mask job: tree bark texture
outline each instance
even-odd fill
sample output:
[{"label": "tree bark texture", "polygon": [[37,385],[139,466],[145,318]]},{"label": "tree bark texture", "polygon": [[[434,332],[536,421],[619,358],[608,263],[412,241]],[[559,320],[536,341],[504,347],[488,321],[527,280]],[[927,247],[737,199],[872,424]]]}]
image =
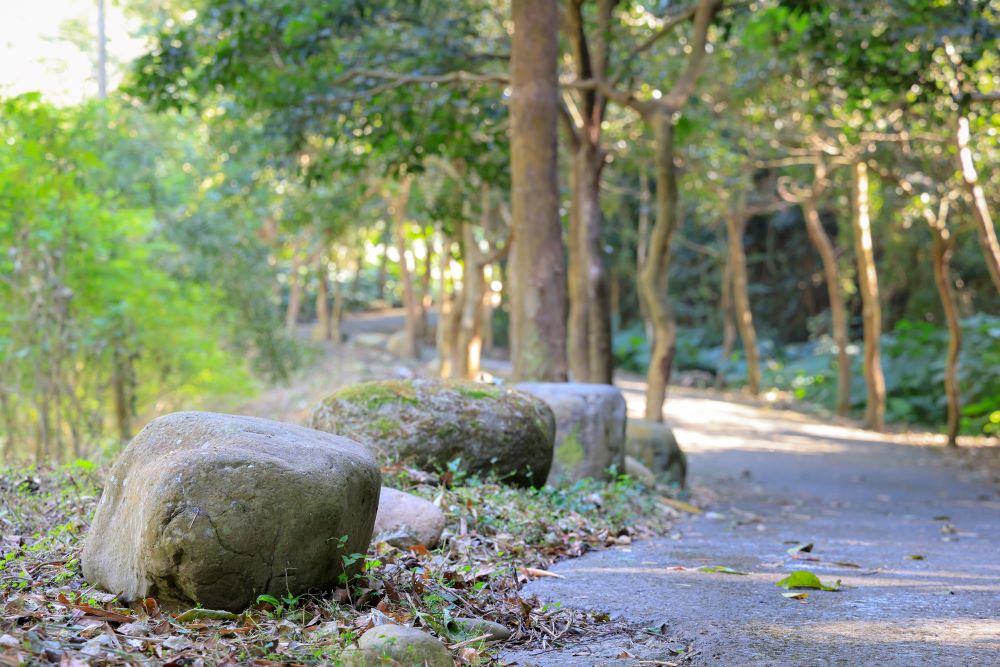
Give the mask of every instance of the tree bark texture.
[{"label": "tree bark texture", "polygon": [[665,110],[658,110],[651,119],[654,127],[656,199],[656,217],[650,237],[647,258],[639,277],[639,286],[646,302],[653,331],[653,337],[650,364],[648,368],[645,417],[651,421],[663,422],[662,408],[670,378],[676,346],[676,325],[669,293],[670,243],[679,221],[676,169],[674,162],[674,131],[672,114]]},{"label": "tree bark texture", "polygon": [[984,191],[979,183],[970,145],[970,131],[968,119],[962,115],[958,121],[956,140],[959,164],[964,184],[972,202],[972,206],[977,225],[977,230],[989,273],[996,288],[1000,292],[1000,246]]},{"label": "tree bark texture", "polygon": [[864,425],[868,428],[881,431],[884,427],[885,409],[885,384],[880,355],[881,313],[878,282],[871,231],[868,170],[866,162],[860,161],[853,164],[853,215],[855,250],[858,269],[859,288],[861,293],[864,342],[864,361],[863,365],[867,391]]},{"label": "tree bark texture", "polygon": [[732,300],[736,323],[744,350],[747,368],[747,380],[749,391],[756,396],[760,393],[761,374],[758,342],[749,300],[746,258],[743,246],[747,218],[743,212],[727,211],[725,217],[728,241],[729,266],[732,280]]},{"label": "tree bark texture", "polygon": [[511,52],[511,130],[512,230],[514,237],[508,281],[511,286],[511,346],[514,380],[562,381],[566,380],[566,292],[562,230],[559,215],[559,197],[557,165],[558,80],[557,74],[559,9],[557,0],[511,0],[514,29]]},{"label": "tree bark texture", "polygon": [[722,273],[720,292],[720,314],[723,326],[723,335],[721,351],[720,365],[715,380],[715,389],[721,389],[725,386],[726,378],[724,368],[732,357],[736,335],[736,327],[733,312],[732,285],[732,268],[729,253],[727,253]]},{"label": "tree bark texture", "polygon": [[948,201],[944,199],[936,216],[928,213],[927,218],[932,236],[932,256],[935,281],[947,324],[949,335],[944,380],[944,385],[947,402],[947,436],[949,446],[957,446],[957,438],[960,425],[961,403],[958,375],[962,338],[957,300],[954,291],[950,268],[950,262],[953,250],[954,240],[947,226]]},{"label": "tree bark texture", "polygon": [[840,278],[836,252],[834,245],[823,227],[816,200],[811,196],[804,196],[799,201],[802,207],[807,231],[810,240],[820,256],[825,278],[831,314],[831,335],[837,352],[838,374],[838,388],[837,413],[841,416],[847,416],[850,409],[850,361],[847,350],[849,343],[846,305],[840,285]]},{"label": "tree bark texture", "polygon": [[409,357],[418,359],[420,355],[420,334],[419,330],[420,318],[420,306],[414,285],[413,276],[408,264],[406,256],[407,245],[405,233],[406,217],[406,210],[409,200],[412,183],[412,177],[408,175],[403,177],[398,195],[393,202],[392,208],[393,224],[399,258],[400,279],[402,284],[405,313],[406,350]]}]

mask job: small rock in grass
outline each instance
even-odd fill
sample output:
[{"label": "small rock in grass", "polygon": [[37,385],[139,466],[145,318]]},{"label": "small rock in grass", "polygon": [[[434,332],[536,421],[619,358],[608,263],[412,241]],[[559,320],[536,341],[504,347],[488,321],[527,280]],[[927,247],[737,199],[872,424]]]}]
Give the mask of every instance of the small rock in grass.
[{"label": "small rock in grass", "polygon": [[454,618],[449,625],[449,632],[455,632],[461,635],[463,639],[468,639],[485,635],[490,635],[483,641],[504,641],[510,638],[512,632],[502,624],[479,618]]},{"label": "small rock in grass", "polygon": [[453,667],[454,663],[450,652],[439,640],[416,628],[397,625],[382,625],[370,629],[362,635],[358,641],[358,648],[345,652],[346,664],[350,667],[372,667],[390,665],[433,667]]},{"label": "small rock in grass", "polygon": [[346,439],[292,425],[256,418],[186,411],[155,419],[134,438],[112,469],[83,548],[82,565],[86,580],[129,601],[153,596],[165,606],[242,611],[263,594],[279,596],[334,588],[344,573],[341,556],[366,551],[371,539],[381,479],[376,462],[364,446]]},{"label": "small rock in grass", "polygon": [[403,549],[420,544],[432,549],[438,544],[446,522],[445,514],[433,503],[412,494],[388,487],[382,487],[374,530],[374,542],[385,542],[399,548]]}]

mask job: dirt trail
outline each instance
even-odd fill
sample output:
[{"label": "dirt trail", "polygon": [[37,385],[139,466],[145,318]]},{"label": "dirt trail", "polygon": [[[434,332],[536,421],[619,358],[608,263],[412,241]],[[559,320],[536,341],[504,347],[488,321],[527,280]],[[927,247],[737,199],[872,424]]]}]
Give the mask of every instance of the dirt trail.
[{"label": "dirt trail", "polygon": [[[541,579],[526,588],[547,602],[607,612],[615,620],[656,628],[668,637],[689,640],[696,651],[687,660],[696,665],[1000,665],[1000,494],[980,477],[958,472],[940,449],[909,444],[848,427],[834,426],[797,414],[727,402],[693,392],[673,392],[666,412],[689,456],[692,485],[709,506],[706,514],[681,521],[674,536],[592,554],[553,567],[564,579]],[[506,654],[505,659],[523,665],[682,664],[684,642],[654,641],[640,633],[633,637],[584,643],[557,651]],[[774,583],[795,569],[811,569],[826,583],[839,579],[850,588],[837,592],[812,591],[804,602],[783,597]],[[786,550],[800,543],[813,543],[816,561],[796,560]],[[633,412],[641,409],[641,384],[624,385]],[[720,565],[747,573],[743,575],[698,572],[695,568]]]}]

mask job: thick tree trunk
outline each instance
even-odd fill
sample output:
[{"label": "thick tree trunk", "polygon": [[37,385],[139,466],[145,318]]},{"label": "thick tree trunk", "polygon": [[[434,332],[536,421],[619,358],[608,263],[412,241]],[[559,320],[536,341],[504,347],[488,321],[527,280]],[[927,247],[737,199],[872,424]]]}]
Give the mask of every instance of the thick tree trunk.
[{"label": "thick tree trunk", "polygon": [[651,233],[647,258],[639,278],[640,291],[645,298],[654,334],[647,383],[645,417],[650,420],[663,422],[662,410],[671,373],[676,344],[676,328],[669,291],[670,243],[679,221],[676,169],[674,163],[674,130],[671,114],[664,110],[657,110],[652,117],[655,145],[656,219]]},{"label": "thick tree trunk", "polygon": [[724,368],[732,357],[736,335],[736,327],[733,314],[732,283],[732,272],[730,256],[727,251],[721,279],[720,294],[720,315],[723,326],[723,335],[719,367],[715,380],[715,389],[721,389],[725,386],[726,378]]},{"label": "thick tree trunk", "polygon": [[816,202],[812,197],[803,197],[800,203],[803,210],[808,236],[820,256],[824,272],[831,313],[831,333],[837,353],[838,365],[838,390],[837,413],[842,416],[848,415],[850,408],[850,361],[847,348],[849,344],[846,306],[840,285],[840,278],[836,252],[833,244],[823,227]]},{"label": "thick tree trunk", "polygon": [[864,423],[867,428],[881,431],[884,427],[885,409],[885,384],[880,355],[881,311],[870,221],[869,182],[867,164],[860,160],[853,165],[854,176],[853,217],[856,257],[858,266],[859,288],[861,293],[863,308],[864,356],[864,374],[867,388],[866,407]]},{"label": "thick tree trunk", "polygon": [[557,166],[558,79],[557,74],[559,9],[557,0],[512,0],[514,30],[511,52],[511,124],[512,230],[514,237],[508,281],[511,286],[511,343],[514,380],[565,381],[566,375],[566,293],[562,231],[559,215],[559,196]]},{"label": "thick tree trunk", "polygon": [[972,201],[972,206],[977,224],[978,234],[988,269],[995,286],[1000,292],[1000,246],[984,192],[978,181],[978,176],[973,159],[970,144],[970,132],[968,119],[964,116],[958,118],[958,126],[956,137],[959,164],[963,180]]},{"label": "thick tree trunk", "polygon": [[748,387],[752,395],[759,395],[761,378],[758,342],[749,300],[746,258],[743,245],[746,221],[744,214],[727,211],[725,217],[728,240],[729,265],[732,281],[732,300],[736,322],[746,358]]},{"label": "thick tree trunk", "polygon": [[393,224],[399,258],[400,277],[403,289],[403,300],[405,311],[406,352],[409,357],[419,360],[420,352],[420,333],[419,329],[420,317],[420,306],[414,285],[413,276],[407,261],[406,254],[407,248],[405,232],[406,216],[406,210],[409,200],[412,181],[412,176],[406,175],[400,185],[400,191],[392,206]]}]

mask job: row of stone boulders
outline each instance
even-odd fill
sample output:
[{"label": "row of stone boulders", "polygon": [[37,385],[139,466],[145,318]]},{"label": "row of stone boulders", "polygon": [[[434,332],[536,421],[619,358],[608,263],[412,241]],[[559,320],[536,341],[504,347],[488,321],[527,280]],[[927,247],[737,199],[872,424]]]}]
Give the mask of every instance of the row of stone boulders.
[{"label": "row of stone boulders", "polygon": [[279,595],[331,589],[355,573],[341,556],[365,552],[373,538],[400,548],[437,545],[445,525],[445,515],[431,502],[381,485],[379,459],[396,459],[434,470],[453,465],[470,474],[494,474],[506,481],[524,486],[568,482],[626,471],[650,484],[683,483],[684,457],[667,426],[626,419],[624,398],[613,386],[531,383],[509,388],[470,382],[412,380],[365,383],[337,392],[316,408],[310,429],[256,418],[191,412],[173,414],[153,421],[133,440],[112,468],[81,557],[85,575],[92,583],[129,600],[153,596],[166,605],[242,610],[263,594]]}]

